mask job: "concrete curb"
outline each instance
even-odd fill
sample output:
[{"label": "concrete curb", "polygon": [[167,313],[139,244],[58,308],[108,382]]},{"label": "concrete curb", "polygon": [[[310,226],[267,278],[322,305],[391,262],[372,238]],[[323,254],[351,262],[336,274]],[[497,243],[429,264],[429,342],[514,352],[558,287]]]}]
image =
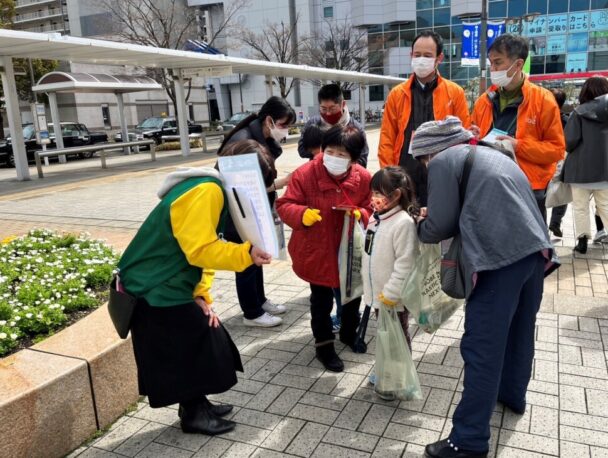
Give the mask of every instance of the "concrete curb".
[{"label": "concrete curb", "polygon": [[0,456],[21,457],[56,457],[63,456],[79,446],[95,432],[105,428],[123,414],[128,406],[138,400],[137,373],[130,339],[120,340],[113,327],[105,305],[80,321],[38,344],[0,360],[0,419]]}]

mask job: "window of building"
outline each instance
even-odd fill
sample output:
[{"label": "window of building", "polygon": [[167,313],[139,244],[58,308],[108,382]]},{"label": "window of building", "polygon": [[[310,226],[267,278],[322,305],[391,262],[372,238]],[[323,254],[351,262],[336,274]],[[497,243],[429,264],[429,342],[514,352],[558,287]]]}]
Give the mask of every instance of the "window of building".
[{"label": "window of building", "polygon": [[333,41],[331,40],[326,40],[325,43],[325,51],[329,51],[333,50]]},{"label": "window of building", "polygon": [[590,5],[590,1],[588,0],[570,0],[570,11],[584,11],[588,10]]},{"label": "window of building", "polygon": [[559,55],[548,55],[546,59],[546,73],[565,73],[565,63],[566,57],[564,53]]},{"label": "window of building", "polygon": [[549,0],[549,14],[558,13],[563,13],[568,11],[568,2],[565,0]]},{"label": "window of building", "polygon": [[462,24],[462,18],[461,18],[457,16],[452,16],[451,21],[452,24]]},{"label": "window of building", "polygon": [[389,33],[385,33],[385,49],[397,47],[399,47],[399,32],[387,32]]},{"label": "window of building", "polygon": [[417,10],[427,9],[431,9],[433,6],[433,0],[416,0],[416,6]]},{"label": "window of building", "polygon": [[442,76],[443,77],[450,79],[450,63],[448,62],[442,62],[438,67],[439,72]]},{"label": "window of building", "polygon": [[332,18],[333,16],[333,7],[324,7],[324,18]]},{"label": "window of building", "polygon": [[[528,3],[524,1],[520,1],[516,2],[512,1],[508,3],[508,16],[511,17],[520,17],[526,14],[527,13],[526,8],[526,3]],[[560,0],[563,1],[565,0]]]},{"label": "window of building", "polygon": [[548,10],[548,0],[528,0],[528,12],[533,13],[535,13],[546,14]]},{"label": "window of building", "polygon": [[448,7],[450,6],[451,2],[450,0],[434,0],[434,6],[435,8]]},{"label": "window of building", "polygon": [[352,98],[352,91],[349,89],[342,89],[343,96],[345,100],[351,100]]},{"label": "window of building", "polygon": [[425,11],[419,11],[417,14],[417,28],[431,27],[432,25],[432,10],[427,10]]},{"label": "window of building", "polygon": [[498,2],[494,2],[489,4],[489,17],[492,18],[503,18],[507,16],[507,6],[506,1],[500,1]]},{"label": "window of building", "polygon": [[347,50],[349,47],[349,39],[341,39],[340,42],[340,49],[343,50]]},{"label": "window of building", "polygon": [[439,8],[434,10],[434,27],[443,26],[450,26],[450,8]]},{"label": "window of building", "polygon": [[450,36],[450,27],[437,27],[439,28],[435,28],[435,32],[440,35],[443,39],[444,41],[444,45],[449,44]]},{"label": "window of building", "polygon": [[591,9],[608,9],[608,0],[591,0]]},{"label": "window of building", "polygon": [[608,50],[608,31],[604,31],[600,32],[591,32],[589,40],[589,51],[601,51]]},{"label": "window of building", "polygon": [[326,60],[326,68],[335,68],[336,66],[336,60],[332,57],[327,57]]},{"label": "window of building", "polygon": [[406,30],[400,31],[400,46],[403,47],[411,47],[416,34],[414,29],[410,30]]},{"label": "window of building", "polygon": [[533,56],[531,59],[530,73],[533,74],[544,74],[545,72],[545,56]]},{"label": "window of building", "polygon": [[461,24],[456,26],[452,26],[451,31],[452,40],[461,41],[463,32],[463,28]]},{"label": "window of building", "polygon": [[375,51],[373,52],[369,52],[368,55],[368,63],[369,67],[383,67],[384,63],[384,59],[383,58],[384,54],[383,51]]},{"label": "window of building", "polygon": [[194,107],[193,103],[189,103],[188,105],[189,119],[190,121],[194,121],[195,119],[194,111]]},{"label": "window of building", "polygon": [[372,85],[374,86],[369,86],[369,98],[370,102],[373,101],[384,101],[385,98],[384,93],[384,85]]},{"label": "window of building", "polygon": [[593,52],[589,54],[589,61],[588,68],[591,70],[605,70],[608,66],[608,52]]}]

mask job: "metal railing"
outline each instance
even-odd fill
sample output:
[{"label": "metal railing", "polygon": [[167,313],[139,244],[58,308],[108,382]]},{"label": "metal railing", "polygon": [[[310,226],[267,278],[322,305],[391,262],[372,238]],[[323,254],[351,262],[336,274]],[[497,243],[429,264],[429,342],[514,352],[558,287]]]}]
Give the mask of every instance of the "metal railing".
[{"label": "metal railing", "polygon": [[26,21],[50,18],[56,16],[62,16],[62,11],[56,7],[55,9],[46,10],[16,15],[14,21],[16,23],[26,22]]},{"label": "metal railing", "polygon": [[65,25],[56,24],[54,25],[48,25],[41,27],[33,27],[22,30],[29,32],[46,32],[57,31],[61,31],[65,30]]},{"label": "metal railing", "polygon": [[44,178],[41,158],[65,156],[65,155],[89,152],[100,152],[101,166],[103,169],[107,169],[106,158],[106,152],[113,150],[122,150],[128,147],[136,147],[149,145],[150,147],[151,160],[155,162],[156,158],[155,143],[153,140],[142,140],[144,141],[139,141],[112,143],[103,143],[79,147],[74,147],[35,152],[35,159],[38,176],[40,178]]},{"label": "metal railing", "polygon": [[34,5],[38,6],[50,3],[58,3],[58,0],[17,0],[15,3],[15,8],[25,7]]}]

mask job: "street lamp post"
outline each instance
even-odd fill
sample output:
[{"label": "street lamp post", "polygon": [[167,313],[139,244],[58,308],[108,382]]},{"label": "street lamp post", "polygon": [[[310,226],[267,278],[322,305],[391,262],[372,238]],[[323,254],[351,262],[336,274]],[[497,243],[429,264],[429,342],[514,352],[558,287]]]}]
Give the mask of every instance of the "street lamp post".
[{"label": "street lamp post", "polygon": [[488,21],[487,12],[487,0],[482,0],[481,16],[480,45],[480,51],[479,55],[480,63],[480,69],[479,92],[480,95],[484,93],[487,87],[486,80],[486,72],[487,50],[487,19]]}]

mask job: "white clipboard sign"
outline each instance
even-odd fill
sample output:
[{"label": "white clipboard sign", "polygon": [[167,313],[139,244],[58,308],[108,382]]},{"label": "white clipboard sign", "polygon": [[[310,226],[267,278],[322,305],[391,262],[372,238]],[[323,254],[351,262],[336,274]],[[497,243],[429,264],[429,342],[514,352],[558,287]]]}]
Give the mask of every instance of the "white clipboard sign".
[{"label": "white clipboard sign", "polygon": [[224,186],[228,200],[230,214],[241,239],[247,241],[269,253],[276,259],[280,253],[278,240],[273,217],[258,160],[257,154],[244,154],[246,155],[218,157],[219,170],[224,180]]}]

